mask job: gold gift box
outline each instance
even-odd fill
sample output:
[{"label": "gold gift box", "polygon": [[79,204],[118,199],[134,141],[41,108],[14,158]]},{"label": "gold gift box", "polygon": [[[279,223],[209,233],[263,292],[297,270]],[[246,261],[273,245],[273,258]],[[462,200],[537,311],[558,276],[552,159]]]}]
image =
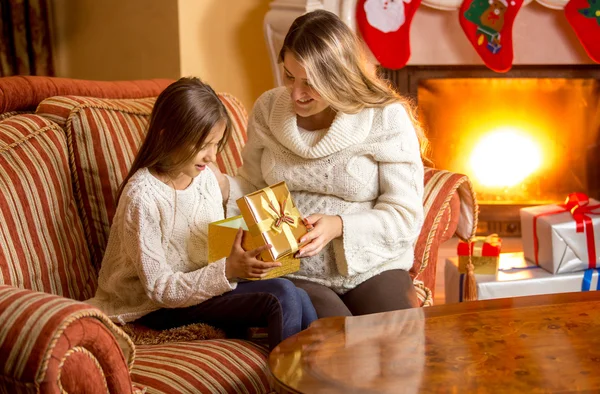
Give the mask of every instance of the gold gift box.
[{"label": "gold gift box", "polygon": [[263,252],[261,256],[263,261],[281,261],[281,259],[292,255],[303,245],[299,243],[300,238],[307,233],[307,229],[300,214],[295,205],[285,182],[281,182],[247,195],[237,200],[237,204],[252,236],[255,245],[271,244],[272,248]]},{"label": "gold gift box", "polygon": [[[494,275],[498,272],[499,264],[499,256],[471,256],[471,261],[473,264],[474,268],[473,272],[476,274],[487,275]],[[467,273],[467,269],[466,267],[469,261],[469,256],[459,256],[459,273]]]},{"label": "gold gift box", "polygon": [[[253,239],[248,230],[248,228],[242,216],[238,216],[211,223],[208,228],[208,241],[209,247],[208,258],[208,262],[211,263],[229,256],[238,230],[241,227],[244,231],[242,246],[244,250],[251,250],[256,248]],[[289,256],[278,260],[282,265],[278,267],[271,269],[263,279],[275,278],[298,271],[300,267],[300,260]],[[245,278],[249,280],[259,280],[256,278]]]},{"label": "gold gift box", "polygon": [[499,258],[501,250],[501,238],[494,234],[475,237],[469,241],[471,242],[459,241],[457,248],[457,252],[459,259],[459,273],[467,273],[467,266],[470,260],[473,265],[473,271],[475,274],[488,275],[496,275],[499,267]]}]

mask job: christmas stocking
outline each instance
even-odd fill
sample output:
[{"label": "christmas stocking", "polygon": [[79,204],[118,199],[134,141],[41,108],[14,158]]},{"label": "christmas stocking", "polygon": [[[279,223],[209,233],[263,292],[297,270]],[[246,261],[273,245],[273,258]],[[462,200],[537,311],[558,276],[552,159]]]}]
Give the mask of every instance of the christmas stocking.
[{"label": "christmas stocking", "polygon": [[383,67],[391,69],[398,69],[404,67],[410,57],[410,46],[409,37],[410,25],[413,17],[422,0],[358,0],[356,13],[357,25],[365,42]]},{"label": "christmas stocking", "polygon": [[513,57],[512,34],[512,28],[514,20],[523,3],[523,0],[464,0],[460,8],[459,17],[461,26],[467,37],[487,67],[497,72],[507,72],[512,66]]},{"label": "christmas stocking", "polygon": [[600,63],[600,0],[570,0],[565,7],[565,15],[569,23],[575,32],[587,53],[595,62]]}]

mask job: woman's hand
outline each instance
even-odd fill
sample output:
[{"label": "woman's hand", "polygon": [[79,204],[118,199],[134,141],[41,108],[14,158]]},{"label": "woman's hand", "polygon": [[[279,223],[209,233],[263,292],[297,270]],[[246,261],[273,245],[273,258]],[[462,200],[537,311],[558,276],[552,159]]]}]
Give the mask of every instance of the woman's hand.
[{"label": "woman's hand", "polygon": [[295,257],[310,257],[318,254],[328,243],[334,239],[342,236],[343,232],[343,223],[341,217],[337,216],[317,214],[314,214],[304,218],[307,223],[314,228],[300,239],[300,243],[307,242],[307,244],[300,248]]},{"label": "woman's hand", "polygon": [[273,245],[264,245],[250,251],[245,251],[242,247],[242,242],[244,233],[241,227],[237,233],[230,255],[226,260],[226,275],[227,279],[240,278],[264,278],[271,269],[276,267],[280,267],[282,263],[276,262],[264,262],[257,259],[261,252],[270,249]]},{"label": "woman's hand", "polygon": [[226,177],[214,163],[208,163],[208,165],[215,175],[218,181],[219,186],[222,194],[223,203],[226,203],[229,197],[230,189],[229,181]]}]

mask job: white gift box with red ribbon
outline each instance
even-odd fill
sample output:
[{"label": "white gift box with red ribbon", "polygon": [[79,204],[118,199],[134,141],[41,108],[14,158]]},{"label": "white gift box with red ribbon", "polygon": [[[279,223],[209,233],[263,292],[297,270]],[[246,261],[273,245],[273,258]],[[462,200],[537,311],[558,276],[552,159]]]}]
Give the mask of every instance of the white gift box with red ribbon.
[{"label": "white gift box with red ribbon", "polygon": [[584,193],[571,193],[564,204],[536,206],[520,209],[521,227],[524,254],[526,259],[551,273],[556,274],[581,271],[600,267],[600,257],[598,253],[600,249],[600,202],[588,198]]},{"label": "white gift box with red ribbon", "polygon": [[[523,253],[500,253],[499,270],[496,275],[485,275],[475,274],[477,286],[478,300],[505,298],[524,296],[600,290],[600,269],[588,269],[588,270],[555,275],[525,260]],[[458,266],[458,258],[447,258],[445,268],[445,303],[462,302],[464,285],[466,280],[466,274],[459,273]]]}]

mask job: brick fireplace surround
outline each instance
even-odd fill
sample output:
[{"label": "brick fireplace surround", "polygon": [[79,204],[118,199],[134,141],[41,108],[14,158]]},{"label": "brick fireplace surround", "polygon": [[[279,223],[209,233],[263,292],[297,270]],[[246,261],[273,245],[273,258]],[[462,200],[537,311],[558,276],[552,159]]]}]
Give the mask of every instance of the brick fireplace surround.
[{"label": "brick fireplace surround", "polygon": [[[600,79],[600,67],[588,57],[560,8],[566,4],[566,0],[539,0],[531,2],[526,1],[516,18],[513,28],[514,55],[513,68],[509,73],[499,74],[487,69],[467,39],[459,24],[459,10],[460,0],[423,0],[413,19],[410,34],[411,57],[406,68],[397,71],[382,69],[382,75],[391,81],[402,94],[416,95],[416,87],[420,78],[587,78]],[[265,15],[265,37],[269,52],[275,85],[282,86],[282,71],[277,61],[277,56],[286,33],[293,20],[304,13],[317,9],[325,9],[335,13],[355,30],[354,14],[357,0],[275,0],[270,3],[271,10]],[[480,222],[485,225],[484,233],[497,232],[504,236],[520,236],[519,205],[500,208],[483,204],[481,208]]]}]

